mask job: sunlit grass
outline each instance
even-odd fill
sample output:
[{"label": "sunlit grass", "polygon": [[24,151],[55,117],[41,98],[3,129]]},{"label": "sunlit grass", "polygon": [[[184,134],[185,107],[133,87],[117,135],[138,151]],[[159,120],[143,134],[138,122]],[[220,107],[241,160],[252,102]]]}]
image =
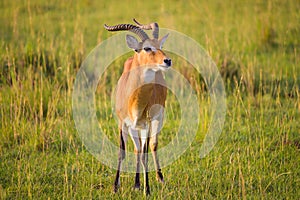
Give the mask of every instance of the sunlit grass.
[{"label": "sunlit grass", "polygon": [[[300,138],[299,134],[300,102],[299,86],[300,69],[299,65],[300,29],[299,3],[291,0],[282,2],[266,1],[249,2],[231,1],[199,2],[190,1],[166,2],[132,2],[62,1],[4,1],[0,2],[0,185],[0,199],[86,199],[98,198],[135,199],[144,197],[142,191],[133,191],[134,175],[130,173],[122,173],[121,178],[122,184],[118,194],[112,194],[112,187],[115,171],[95,159],[84,147],[76,131],[72,116],[72,94],[75,77],[82,61],[95,46],[113,34],[103,29],[103,24],[129,23],[134,16],[143,23],[157,21],[161,27],[173,29],[189,35],[203,46],[212,57],[222,73],[227,94],[227,106],[226,121],[220,138],[212,152],[206,158],[200,159],[199,149],[210,124],[210,101],[203,81],[192,67],[181,58],[171,54],[174,64],[174,68],[184,74],[196,92],[200,103],[200,125],[194,141],[184,154],[171,165],[163,169],[166,182],[164,185],[156,182],[154,173],[150,173],[151,199],[158,199],[299,199],[300,178],[299,159]],[[122,64],[129,54],[116,60],[106,71],[98,85],[96,103],[99,124],[111,140],[117,145],[117,124],[112,112],[111,102],[112,92],[122,71]],[[160,140],[160,148],[172,139],[180,121],[179,106],[174,95],[170,92],[166,108],[167,118]]]}]

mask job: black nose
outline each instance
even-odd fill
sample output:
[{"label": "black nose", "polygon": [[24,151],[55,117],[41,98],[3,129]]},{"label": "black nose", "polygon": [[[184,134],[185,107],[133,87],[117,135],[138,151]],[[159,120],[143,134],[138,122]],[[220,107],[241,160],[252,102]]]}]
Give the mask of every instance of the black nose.
[{"label": "black nose", "polygon": [[167,66],[171,66],[172,62],[171,59],[164,59],[164,63],[168,64],[167,65]]}]

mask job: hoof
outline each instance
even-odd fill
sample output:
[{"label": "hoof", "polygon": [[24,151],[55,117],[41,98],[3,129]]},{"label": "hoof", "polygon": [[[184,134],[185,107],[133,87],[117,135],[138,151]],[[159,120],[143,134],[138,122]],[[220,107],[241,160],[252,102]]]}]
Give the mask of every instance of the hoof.
[{"label": "hoof", "polygon": [[113,189],[114,193],[117,193],[118,191],[118,187],[119,189],[118,185],[114,185]]},{"label": "hoof", "polygon": [[147,196],[151,195],[150,194],[150,188],[148,186],[148,189],[147,187],[145,191],[144,189],[144,194]]},{"label": "hoof", "polygon": [[140,184],[135,184],[133,188],[133,189],[137,191],[140,190]]},{"label": "hoof", "polygon": [[164,183],[164,179],[162,173],[161,172],[157,172],[156,176],[156,180],[161,183]]}]

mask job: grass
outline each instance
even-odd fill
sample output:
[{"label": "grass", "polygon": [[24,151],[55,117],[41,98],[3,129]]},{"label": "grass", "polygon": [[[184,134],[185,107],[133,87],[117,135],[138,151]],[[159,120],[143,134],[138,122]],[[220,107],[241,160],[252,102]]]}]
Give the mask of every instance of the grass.
[{"label": "grass", "polygon": [[[171,165],[162,169],[167,183],[163,185],[156,182],[154,173],[150,173],[151,199],[300,199],[300,174],[299,161],[300,137],[299,133],[300,103],[299,83],[300,79],[299,55],[300,39],[300,5],[298,1],[289,0],[283,1],[222,1],[200,2],[189,1],[137,2],[128,6],[128,2],[62,1],[16,1],[0,1],[0,4],[0,136],[0,199],[132,199],[143,198],[142,191],[132,191],[134,175],[130,173],[123,173],[121,177],[122,185],[118,194],[112,194],[112,187],[115,171],[95,159],[84,147],[76,131],[72,115],[72,89],[76,74],[82,61],[95,46],[113,34],[102,29],[104,23],[113,24],[130,22],[133,17],[145,22],[157,21],[161,27],[174,29],[192,37],[206,49],[222,72],[227,94],[227,106],[226,121],[218,143],[210,154],[203,159],[199,158],[199,147],[209,126],[210,119],[209,100],[202,81],[188,63],[178,57],[171,57],[174,61],[174,68],[181,72],[192,84],[200,100],[200,115],[201,123],[196,137],[192,144],[182,156]],[[117,144],[117,127],[112,115],[110,106],[111,90],[120,74],[125,55],[114,62],[101,80],[97,89],[97,116],[100,124],[107,135]],[[178,105],[174,96],[170,93],[167,106],[168,118],[160,138],[160,146],[167,144],[173,137],[179,120]]]}]

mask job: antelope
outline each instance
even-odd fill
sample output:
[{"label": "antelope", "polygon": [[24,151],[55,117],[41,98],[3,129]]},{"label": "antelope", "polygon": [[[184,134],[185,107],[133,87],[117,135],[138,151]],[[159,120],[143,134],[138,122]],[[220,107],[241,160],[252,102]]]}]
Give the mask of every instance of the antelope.
[{"label": "antelope", "polygon": [[[104,25],[105,29],[109,31],[131,31],[141,39],[141,43],[133,35],[126,35],[127,46],[135,51],[134,56],[127,59],[124,65],[123,72],[118,82],[116,90],[116,111],[118,118],[118,125],[120,141],[118,161],[118,166],[114,184],[114,192],[117,192],[120,185],[120,176],[121,164],[125,157],[125,145],[129,134],[134,144],[134,151],[136,158],[136,162],[135,189],[140,189],[140,161],[143,167],[144,179],[144,194],[149,195],[150,191],[148,176],[148,147],[150,147],[154,162],[156,173],[156,179],[160,182],[165,182],[162,174],[157,154],[158,142],[158,135],[162,127],[164,114],[164,110],[167,92],[165,80],[161,71],[166,71],[171,67],[172,61],[162,50],[162,46],[168,37],[168,34],[159,39],[159,27],[157,23],[152,23],[147,25],[143,25],[133,19],[136,25],[128,24],[120,24],[113,26]],[[150,39],[145,30],[152,30],[153,39]]]}]

